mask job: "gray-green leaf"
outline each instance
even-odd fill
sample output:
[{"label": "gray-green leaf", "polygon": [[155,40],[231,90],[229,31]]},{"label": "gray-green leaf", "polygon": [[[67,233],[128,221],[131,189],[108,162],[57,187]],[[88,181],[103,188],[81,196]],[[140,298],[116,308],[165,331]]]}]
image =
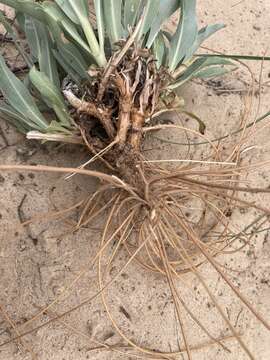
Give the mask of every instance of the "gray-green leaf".
[{"label": "gray-green leaf", "polygon": [[170,17],[179,7],[179,0],[171,0],[163,1],[165,0],[160,0],[159,3],[159,7],[157,15],[151,25],[151,27],[149,35],[147,42],[147,47],[150,48],[153,43],[163,23],[170,18]]},{"label": "gray-green leaf", "polygon": [[47,123],[45,119],[40,112],[34,100],[25,86],[9,69],[6,64],[3,57],[0,54],[0,88],[5,98],[11,106],[28,120],[29,126],[35,129],[44,130],[47,128]]},{"label": "gray-green leaf", "polygon": [[188,51],[187,52],[184,62],[185,62],[189,61],[194,54],[198,49],[204,41],[216,32],[225,27],[225,25],[223,24],[213,24],[215,25],[210,25],[203,28],[198,32],[198,35],[195,41]]},{"label": "gray-green leaf", "polygon": [[29,76],[32,83],[39,92],[46,103],[49,106],[54,110],[61,124],[65,126],[70,127],[72,121],[67,109],[63,98],[60,91],[50,80],[45,74],[39,71],[34,67],[30,71]]},{"label": "gray-green leaf", "polygon": [[55,0],[59,6],[72,21],[81,26],[88,43],[91,53],[94,58],[99,66],[106,66],[106,60],[104,54],[104,52],[100,51],[100,47],[91,24],[89,20],[89,15],[88,2],[84,0]]},{"label": "gray-green leaf", "polygon": [[209,78],[221,76],[226,74],[230,72],[232,70],[230,69],[218,66],[214,66],[202,70],[197,73],[196,76],[198,78],[204,79]]},{"label": "gray-green leaf", "polygon": [[103,4],[102,0],[94,0],[95,11],[96,15],[96,20],[98,33],[100,50],[101,51],[103,52],[105,58],[104,44],[105,40],[105,30],[104,15]]},{"label": "gray-green leaf", "polygon": [[38,21],[26,15],[25,22],[25,31],[26,35],[33,57],[38,61],[40,70],[45,73],[54,84],[58,87],[60,87],[60,83],[57,65],[56,61],[52,53],[52,48],[53,44],[48,31],[45,25]]},{"label": "gray-green leaf", "polygon": [[157,68],[160,68],[163,64],[164,66],[166,55],[166,47],[164,39],[164,37],[161,33],[155,38],[153,46],[153,51],[155,58],[157,62]]},{"label": "gray-green leaf", "polygon": [[45,17],[43,9],[41,5],[34,1],[30,0],[1,0],[1,3],[9,6],[17,10],[18,11],[33,17],[33,18],[37,19],[42,22],[45,22]]},{"label": "gray-green leaf", "polygon": [[29,121],[22,115],[18,112],[11,106],[5,103],[1,103],[0,106],[0,117],[2,114],[3,119],[7,121],[17,128],[17,130],[25,134],[26,133],[32,129],[32,126],[29,126]]},{"label": "gray-green leaf", "polygon": [[55,39],[58,43],[63,41],[61,31],[59,25],[61,25],[61,27],[64,31],[66,35],[70,37],[73,41],[91,56],[91,51],[87,43],[83,40],[78,31],[75,25],[63,12],[59,7],[59,6],[54,3],[47,1],[43,3],[44,10],[47,16],[47,20],[49,24],[49,27]]},{"label": "gray-green leaf", "polygon": [[54,50],[54,55],[56,54],[60,54],[74,71],[79,75],[82,80],[85,79],[89,79],[89,76],[87,72],[89,65],[89,63],[87,63],[82,55],[73,43],[63,43],[58,45],[58,50]]},{"label": "gray-green leaf", "polygon": [[143,19],[138,36],[138,39],[144,41],[144,38],[150,29],[153,22],[156,17],[157,17],[159,9],[159,1],[155,0],[148,0],[146,3],[146,5],[143,14]]},{"label": "gray-green leaf", "polygon": [[197,36],[196,6],[196,0],[180,0],[181,12],[180,17],[177,29],[172,39],[171,44],[169,60],[169,70],[174,71],[180,62],[183,61],[189,49],[195,41]]},{"label": "gray-green leaf", "polygon": [[127,31],[129,26],[133,27],[136,21],[140,7],[141,1],[139,0],[125,0],[124,5],[124,17],[123,21],[125,29],[126,29]]},{"label": "gray-green leaf", "polygon": [[68,17],[75,23],[79,25],[81,16],[88,18],[89,14],[89,10],[86,6],[86,4],[84,0],[75,0],[77,1],[71,0],[54,0],[57,4],[67,16]]},{"label": "gray-green leaf", "polygon": [[103,3],[105,18],[106,31],[109,37],[111,44],[112,45],[121,39],[123,35],[123,27],[121,22],[122,18],[122,0],[103,0]]},{"label": "gray-green leaf", "polygon": [[199,75],[203,69],[204,70],[209,67],[213,66],[222,65],[235,65],[230,60],[217,57],[199,57],[179,76],[175,83],[171,84],[169,87],[170,89],[174,89],[179,87],[189,80],[190,80],[195,77],[198,77],[198,73]]}]

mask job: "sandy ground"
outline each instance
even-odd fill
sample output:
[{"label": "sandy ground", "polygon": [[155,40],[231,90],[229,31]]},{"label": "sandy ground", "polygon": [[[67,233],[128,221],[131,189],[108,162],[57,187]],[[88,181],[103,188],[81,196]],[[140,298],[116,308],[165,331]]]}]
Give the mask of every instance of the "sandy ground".
[{"label": "sandy ground", "polygon": [[[28,173],[0,174],[0,304],[21,333],[50,319],[49,314],[27,326],[23,324],[42,307],[51,302],[78,274],[82,267],[87,267],[99,246],[101,221],[72,235],[68,233],[71,225],[70,221],[37,222],[23,230],[17,224],[34,216],[73,205],[92,191],[97,183],[93,180],[77,176],[68,181],[55,174]],[[175,315],[167,286],[163,279],[155,275],[146,273],[135,264],[131,264],[108,292],[113,315],[122,330],[139,345],[166,351],[179,349],[176,339]],[[100,300],[96,299],[65,318],[60,322],[49,325],[24,338],[39,360],[131,359],[131,357],[105,351],[91,351],[98,343],[117,344],[120,339],[107,317]],[[268,49],[270,42],[270,2],[266,0],[239,1],[235,0],[198,0],[199,21],[201,26],[208,23],[224,22],[228,27],[209,41],[206,46],[229,53],[254,54],[263,55]],[[246,81],[250,81],[246,71],[240,70],[217,81],[188,85],[181,91],[187,102],[187,107],[206,121],[208,137],[219,136],[238,127],[246,90]],[[270,284],[269,273],[270,235],[266,231],[255,236],[251,247],[237,254],[227,256],[225,262],[238,271],[233,274],[233,281],[254,306],[270,322]],[[1,120],[0,147],[1,164],[21,163],[78,166],[85,158],[85,153],[79,149],[69,147],[43,146],[26,141]],[[270,358],[270,335],[241,304],[210,266],[204,266],[202,273],[208,281],[210,287],[239,333],[247,343],[256,360],[266,360]],[[179,288],[193,311],[216,337],[227,336],[229,332],[196,279],[186,274],[183,279],[190,287],[179,284]],[[70,296],[54,306],[54,313],[60,313],[78,304],[95,293],[97,288],[95,272],[90,269],[77,283]],[[227,352],[214,345],[193,353],[193,360],[243,360],[247,358],[234,339],[225,342],[232,352]],[[266,82],[270,79],[270,65],[266,63],[262,73],[262,83],[266,83],[261,90],[261,95],[255,97],[252,120],[257,113],[262,114],[269,109],[270,90]],[[269,160],[269,126],[261,129],[256,136],[257,147],[250,156],[253,161]],[[0,348],[0,360],[26,360],[32,358],[20,344],[14,343]],[[232,221],[239,229],[243,229],[257,214],[252,209],[233,210]],[[186,318],[188,339],[192,345],[204,344],[207,340],[193,323]],[[267,168],[262,168],[248,177],[257,186],[269,187],[270,173]],[[7,322],[2,312],[0,316],[0,344],[17,334]],[[182,154],[187,148],[162,145],[162,152],[156,153],[156,157],[175,157],[176,153]],[[258,87],[260,76],[260,64],[248,63],[254,72]],[[111,275],[125,263],[126,254],[122,252]],[[259,195],[255,198],[261,205],[269,206],[269,196]],[[180,136],[171,133],[165,135],[172,140],[180,140]],[[150,145],[161,146],[158,140]],[[198,147],[194,156],[201,156]],[[72,327],[77,329],[77,334],[72,331]]]}]

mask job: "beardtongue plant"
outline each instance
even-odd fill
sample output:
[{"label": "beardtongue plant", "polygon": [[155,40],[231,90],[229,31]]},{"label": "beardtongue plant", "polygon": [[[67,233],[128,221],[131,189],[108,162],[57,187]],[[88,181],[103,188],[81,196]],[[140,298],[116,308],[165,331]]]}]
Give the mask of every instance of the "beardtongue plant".
[{"label": "beardtongue plant", "polygon": [[[235,163],[226,163],[224,168],[219,167],[218,175],[226,179],[224,185],[214,183],[213,176],[217,173],[212,169],[200,170],[187,167],[173,172],[165,168],[157,167],[143,159],[142,150],[145,133],[163,128],[184,129],[175,125],[150,126],[151,120],[168,111],[184,111],[182,99],[174,91],[192,79],[222,75],[231,70],[234,64],[230,59],[220,56],[196,55],[197,50],[208,37],[223,28],[222,24],[209,25],[199,30],[196,25],[196,0],[98,0],[94,1],[95,21],[91,23],[87,0],[63,0],[36,2],[28,0],[1,0],[0,4],[9,5],[15,9],[17,22],[27,41],[29,52],[23,51],[16,39],[16,33],[1,13],[0,19],[17,46],[29,68],[27,75],[22,81],[14,75],[0,54],[0,89],[4,97],[0,110],[2,116],[30,139],[36,139],[86,145],[93,156],[88,163],[100,158],[108,168],[105,174],[81,169],[73,171],[98,177],[107,182],[107,186],[102,185],[85,203],[78,225],[78,229],[94,219],[97,215],[110,209],[102,239],[101,249],[105,249],[117,238],[117,245],[107,262],[111,264],[120,245],[124,245],[130,257],[147,269],[159,273],[167,279],[172,295],[187,357],[191,360],[191,349],[185,335],[181,314],[183,308],[210,339],[225,348],[222,342],[209,332],[193,314],[176,289],[175,280],[180,274],[191,271],[201,283],[233,335],[237,339],[249,358],[255,359],[216,301],[197,269],[206,259],[254,315],[269,329],[269,325],[240,294],[214,258],[223,252],[238,235],[225,236],[229,230],[228,219],[224,216],[228,208],[227,194],[234,193],[238,190],[227,183],[234,179],[237,168]],[[196,208],[201,208],[191,221],[185,217],[179,204],[193,202],[195,198],[200,204]],[[148,356],[178,355],[144,349],[123,335],[127,343]],[[202,231],[208,211],[219,219],[211,230]],[[164,24],[179,10],[175,32],[165,31]],[[108,268],[99,271],[99,285],[102,290],[108,273]],[[104,305],[112,320],[104,292],[100,290]],[[97,205],[109,197],[107,205],[95,210]],[[199,122],[201,133],[205,126],[196,116],[187,113]],[[211,144],[216,160],[218,150]],[[123,334],[113,320],[118,334]],[[217,236],[217,226],[222,228]],[[113,229],[113,236],[108,232]],[[215,236],[210,236],[212,230]]]},{"label": "beardtongue plant", "polygon": [[[19,130],[27,133],[29,138],[34,138],[72,142],[85,142],[94,154],[99,152],[113,142],[116,148],[123,149],[129,146],[137,152],[141,148],[142,131],[147,119],[152,118],[164,111],[181,106],[182,102],[173,91],[192,78],[217,76],[228,71],[223,65],[232,65],[230,60],[217,57],[193,56],[204,40],[224,26],[220,24],[212,25],[198,30],[196,19],[196,1],[121,1],[95,1],[96,24],[90,23],[88,3],[84,0],[73,1],[63,0],[38,2],[17,0],[7,0],[1,2],[15,8],[20,28],[25,34],[30,50],[28,64],[30,68],[27,84],[17,79],[6,66],[4,59],[0,57],[0,87],[6,101],[0,108],[6,119],[14,124]],[[180,7],[181,13],[176,31],[173,35],[163,30],[162,26]],[[105,130],[94,139],[89,128],[89,121],[92,127],[99,126]],[[70,109],[76,110],[71,117]]]}]

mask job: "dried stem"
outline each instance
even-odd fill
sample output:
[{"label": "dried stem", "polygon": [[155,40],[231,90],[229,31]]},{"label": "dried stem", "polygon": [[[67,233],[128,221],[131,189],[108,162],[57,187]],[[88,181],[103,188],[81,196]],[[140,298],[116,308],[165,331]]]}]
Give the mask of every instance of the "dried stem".
[{"label": "dried stem", "polygon": [[65,90],[63,92],[66,98],[71,105],[76,109],[77,109],[78,113],[85,113],[99,120],[100,122],[103,126],[106,131],[106,132],[110,139],[114,139],[113,138],[115,134],[115,130],[111,120],[111,110],[100,107],[99,107],[92,102],[92,103],[81,100],[74,95],[70,90]]}]

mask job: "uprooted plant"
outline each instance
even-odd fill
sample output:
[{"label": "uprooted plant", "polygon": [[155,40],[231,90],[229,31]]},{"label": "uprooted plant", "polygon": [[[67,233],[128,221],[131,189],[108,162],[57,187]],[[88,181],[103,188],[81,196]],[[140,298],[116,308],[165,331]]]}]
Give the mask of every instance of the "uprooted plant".
[{"label": "uprooted plant", "polygon": [[[211,340],[224,348],[223,339],[216,339],[193,314],[177,290],[175,282],[183,273],[190,271],[200,280],[206,292],[217,308],[232,334],[238,341],[250,359],[254,357],[232,325],[212,294],[198,269],[207,260],[255,316],[269,329],[269,325],[242,296],[216,260],[216,255],[227,252],[240,237],[246,246],[248,242],[244,233],[236,234],[226,214],[234,203],[253,207],[269,216],[269,211],[252,202],[248,203],[238,195],[243,192],[268,192],[262,189],[248,189],[237,184],[241,173],[249,171],[252,167],[241,164],[241,148],[246,136],[244,132],[240,143],[236,144],[230,154],[225,156],[215,144],[203,135],[204,125],[195,115],[187,113],[199,122],[200,132],[172,124],[153,125],[151,121],[163,113],[173,111],[184,112],[183,99],[177,96],[175,90],[191,79],[224,75],[235,63],[221,56],[194,54],[207,37],[224,26],[217,24],[197,30],[195,0],[146,1],[122,0],[95,0],[95,24],[90,23],[88,4],[85,0],[60,0],[38,3],[28,0],[6,0],[1,3],[15,7],[18,26],[26,38],[31,53],[23,50],[17,38],[16,32],[2,15],[0,19],[21,53],[30,70],[22,82],[14,75],[0,55],[0,88],[6,100],[0,106],[0,111],[4,118],[26,134],[28,138],[85,145],[92,155],[91,159],[79,169],[56,169],[48,167],[30,167],[37,171],[58,171],[66,173],[79,173],[96,177],[103,181],[101,187],[80,205],[82,212],[76,229],[84,226],[101,214],[109,213],[106,223],[99,252],[93,262],[99,260],[99,291],[109,316],[118,332],[128,344],[148,357],[171,358],[184,351],[191,360],[192,350],[187,339],[181,313],[183,308]],[[174,303],[184,346],[178,352],[166,353],[144,349],[125,336],[112,317],[103,291],[113,280],[106,280],[111,265],[119,249],[123,244],[131,258],[146,269],[159,273],[167,278]],[[145,135],[161,129],[171,129],[188,132],[207,140],[210,150],[206,161],[190,162],[172,170],[145,159],[142,153]],[[179,9],[178,26],[174,33],[167,32],[162,25]],[[108,168],[104,173],[83,169],[90,163],[98,159]],[[102,264],[106,251],[116,238],[116,246],[110,254],[104,271]],[[190,219],[183,210],[186,206],[195,209]],[[2,170],[23,167],[1,166]],[[38,315],[50,309],[51,304]]]}]

